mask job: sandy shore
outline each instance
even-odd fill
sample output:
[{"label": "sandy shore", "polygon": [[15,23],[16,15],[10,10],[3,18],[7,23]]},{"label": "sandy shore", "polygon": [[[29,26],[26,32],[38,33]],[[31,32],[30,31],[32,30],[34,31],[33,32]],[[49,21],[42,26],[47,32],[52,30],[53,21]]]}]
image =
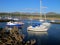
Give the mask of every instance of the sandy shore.
[{"label": "sandy shore", "polygon": [[[48,17],[45,19],[50,20],[60,20],[60,18],[54,18]],[[39,17],[32,17],[32,19],[42,19]],[[46,18],[41,18],[44,19]],[[31,18],[31,17],[30,16],[30,18]]]},{"label": "sandy shore", "polygon": [[60,18],[47,18],[47,20],[60,20]]}]

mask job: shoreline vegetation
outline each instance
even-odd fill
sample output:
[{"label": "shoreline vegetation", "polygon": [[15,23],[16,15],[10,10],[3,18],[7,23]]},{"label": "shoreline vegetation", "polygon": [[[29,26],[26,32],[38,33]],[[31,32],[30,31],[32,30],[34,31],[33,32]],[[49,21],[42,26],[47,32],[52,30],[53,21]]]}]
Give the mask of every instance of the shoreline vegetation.
[{"label": "shoreline vegetation", "polygon": [[21,34],[21,31],[20,33],[18,29],[15,25],[12,29],[13,30],[8,30],[8,27],[4,28],[5,29],[0,28],[0,45],[35,45],[36,44],[36,40],[35,39],[31,39],[27,41],[24,41],[25,35],[23,34]]},{"label": "shoreline vegetation", "polygon": [[[35,14],[37,13],[32,14],[34,13],[30,14],[32,13],[23,13],[16,12],[12,13],[0,13],[0,17],[16,17],[24,19],[32,19],[30,18],[35,19],[40,19],[40,17],[39,13]],[[57,14],[53,12],[50,12],[46,14],[47,20],[60,20],[60,14]],[[44,19],[44,15],[42,13],[42,19]]]}]

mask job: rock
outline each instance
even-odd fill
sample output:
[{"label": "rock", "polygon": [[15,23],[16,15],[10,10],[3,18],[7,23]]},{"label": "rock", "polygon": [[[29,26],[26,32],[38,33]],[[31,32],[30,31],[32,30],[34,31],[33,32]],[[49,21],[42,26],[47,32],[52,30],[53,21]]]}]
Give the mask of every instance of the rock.
[{"label": "rock", "polygon": [[17,27],[15,26],[11,29],[13,30],[9,30],[8,32],[7,27],[1,30],[0,33],[0,45],[32,45],[37,42],[35,41],[37,40],[32,40],[26,42],[26,44],[24,40],[23,42],[23,40],[25,36],[24,34],[20,34]]}]

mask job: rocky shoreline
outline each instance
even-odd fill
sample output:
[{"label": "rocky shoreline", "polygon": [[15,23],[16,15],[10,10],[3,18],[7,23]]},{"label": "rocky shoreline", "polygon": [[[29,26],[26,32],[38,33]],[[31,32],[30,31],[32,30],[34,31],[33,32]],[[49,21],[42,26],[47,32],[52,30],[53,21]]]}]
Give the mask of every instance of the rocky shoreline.
[{"label": "rocky shoreline", "polygon": [[0,45],[35,45],[36,44],[36,40],[34,39],[29,40],[25,42],[26,41],[23,41],[25,36],[23,35],[25,34],[20,34],[17,27],[15,26],[11,29],[13,30],[7,30],[7,28],[2,29],[1,27],[0,30]]}]

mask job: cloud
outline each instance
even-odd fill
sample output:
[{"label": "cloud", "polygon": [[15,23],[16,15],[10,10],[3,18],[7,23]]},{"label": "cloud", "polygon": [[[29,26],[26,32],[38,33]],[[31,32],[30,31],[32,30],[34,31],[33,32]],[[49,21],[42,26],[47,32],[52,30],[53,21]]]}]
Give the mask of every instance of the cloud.
[{"label": "cloud", "polygon": [[28,11],[35,10],[40,10],[38,9],[29,8],[25,8],[20,10],[30,10]]}]

